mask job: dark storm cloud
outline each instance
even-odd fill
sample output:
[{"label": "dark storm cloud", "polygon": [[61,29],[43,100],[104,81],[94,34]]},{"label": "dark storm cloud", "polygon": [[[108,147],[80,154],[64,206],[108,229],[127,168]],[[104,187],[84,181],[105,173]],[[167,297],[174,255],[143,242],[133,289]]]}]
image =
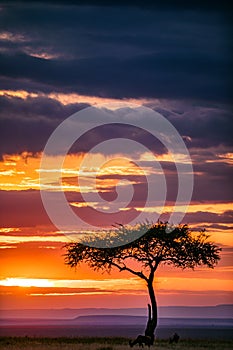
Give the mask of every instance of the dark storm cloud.
[{"label": "dark storm cloud", "polygon": [[[89,105],[84,103],[63,105],[59,101],[45,97],[30,97],[23,99],[16,97],[12,97],[0,96],[0,122],[1,126],[0,131],[2,141],[0,150],[1,154],[6,153],[14,153],[21,152],[25,150],[36,152],[41,151],[44,147],[50,135],[59,124],[62,121],[74,113],[88,106]],[[185,139],[185,141],[195,164],[201,163],[196,171],[203,171],[204,163],[206,159],[214,161],[216,158],[216,147],[222,146],[222,153],[230,152],[232,145],[232,113],[229,109],[219,108],[209,108],[200,106],[195,108],[186,105],[186,111],[181,114],[174,113],[171,108],[154,108],[170,120],[180,134],[192,139]],[[144,130],[131,126],[113,124],[109,124],[95,129],[83,135],[74,145],[71,149],[71,153],[80,152],[86,152],[99,143],[109,139],[124,138],[134,140],[143,145],[156,154],[162,154],[168,152],[163,145],[149,133]],[[166,170],[170,170],[173,165],[169,163],[164,163]],[[127,150],[123,148],[121,152],[129,154],[133,152],[131,149]],[[219,168],[224,170],[226,165],[222,164]],[[207,164],[206,167],[209,168],[214,165]]]},{"label": "dark storm cloud", "polygon": [[[19,153],[25,151],[38,152],[43,149],[50,135],[60,123],[74,113],[88,106],[89,105],[83,103],[77,104],[63,105],[57,101],[52,99],[41,97],[24,99],[11,97],[0,97],[0,133],[1,141],[0,152],[2,156],[5,153]],[[166,152],[162,144],[149,133],[142,129],[129,125],[124,125],[123,124],[108,124],[94,129],[87,132],[78,139],[70,149],[70,153],[81,153],[90,151],[91,148],[106,140],[120,138],[130,139],[146,146],[157,154],[161,154]],[[119,142],[119,148],[116,152],[121,152],[129,154],[134,150],[122,148]],[[105,149],[107,154],[111,154],[112,150]]]},{"label": "dark storm cloud", "polygon": [[49,137],[54,130],[60,123],[64,119],[87,106],[87,104],[72,104],[65,106],[55,100],[43,97],[31,98],[30,97],[24,100],[20,98],[12,98],[0,96],[0,134],[1,140],[0,151],[0,155],[15,153],[20,153],[24,151],[30,151],[34,153],[42,151]]},{"label": "dark storm cloud", "polygon": [[191,137],[191,142],[187,142],[187,145],[192,148],[206,148],[223,144],[229,146],[233,145],[232,137],[233,125],[233,120],[232,109],[228,107],[226,108],[217,105],[213,106],[203,105],[196,105],[189,107],[185,112],[180,115],[176,113],[171,113],[170,111],[166,111],[162,110],[161,113],[167,117],[177,129],[181,135],[185,135]]},{"label": "dark storm cloud", "polygon": [[[154,97],[187,98],[191,97],[214,100],[225,100],[231,96],[230,84],[229,27],[223,13],[188,10],[182,11],[152,11],[132,6],[116,7],[55,6],[42,4],[27,5],[6,7],[1,11],[3,31],[22,35],[22,38],[7,44],[7,40],[3,40],[5,46],[0,58],[1,76],[16,79],[24,84],[25,80],[39,84],[41,89],[75,91],[84,94],[117,97],[136,97],[141,96]],[[41,55],[44,51],[56,58],[48,60],[30,56],[36,53]]]},{"label": "dark storm cloud", "polygon": [[40,119],[56,120],[61,121],[63,120],[72,114],[89,105],[86,104],[75,104],[63,105],[58,101],[51,98],[43,97],[28,97],[25,99],[14,97],[0,96],[0,118],[13,119],[36,119]]},{"label": "dark storm cloud", "polygon": [[[232,191],[228,189],[230,189],[232,185],[232,179],[233,173],[232,166],[228,164],[222,165],[223,164],[219,163],[214,164],[206,164],[205,171],[199,174],[198,171],[199,167],[194,165],[194,186],[192,196],[192,201],[196,202],[217,201],[232,201]],[[175,201],[177,196],[178,182],[176,174],[176,171],[174,171],[174,163],[170,168],[170,174],[168,170],[167,172],[167,167],[166,163],[161,163],[165,171],[167,184],[167,197],[166,197],[168,201]]]},{"label": "dark storm cloud", "polygon": [[[170,54],[168,59],[165,55],[160,55],[156,53],[147,54],[123,59],[111,56],[66,60],[47,60],[22,54],[8,55],[4,54],[0,55],[0,75],[16,79],[27,79],[38,83],[45,86],[52,91],[56,90],[60,91],[75,92],[86,95],[92,95],[117,98],[132,97],[142,97],[191,98],[225,100],[230,98],[231,91],[227,91],[227,83],[230,84],[229,71],[226,62],[218,62],[222,67],[222,71],[220,75],[214,62],[212,65],[209,58],[197,58],[195,62],[192,54],[182,58],[175,55]],[[197,79],[197,75],[200,75],[200,79]]]},{"label": "dark storm cloud", "polygon": [[19,120],[9,119],[0,119],[1,147],[0,146],[1,156],[4,154],[9,154],[20,153],[24,151],[27,151],[35,153],[41,151],[44,147],[50,135],[58,124],[59,123],[50,121],[37,119],[27,119]]},{"label": "dark storm cloud", "polygon": [[[215,161],[216,162],[206,162],[193,162],[194,178],[194,186],[192,198],[193,201],[213,201],[217,200],[230,201],[232,200],[232,191],[228,191],[231,188],[233,175],[233,169],[232,165],[227,163]],[[168,178],[168,184],[172,189],[172,197],[168,200],[175,200],[176,192],[173,190],[177,188],[177,180],[175,177],[176,171],[174,163],[166,162],[161,162],[164,171]],[[200,158],[201,156],[201,151],[199,150]]]}]

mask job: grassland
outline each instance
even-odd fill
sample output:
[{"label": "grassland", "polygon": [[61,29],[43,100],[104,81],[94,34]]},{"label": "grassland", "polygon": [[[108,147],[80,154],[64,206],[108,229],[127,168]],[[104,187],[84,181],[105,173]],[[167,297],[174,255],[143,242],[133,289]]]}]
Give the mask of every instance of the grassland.
[{"label": "grassland", "polygon": [[[0,337],[0,349],[5,350],[129,350],[130,348],[128,344],[129,339],[125,338],[104,337],[102,338],[87,337],[73,338],[44,338],[22,337]],[[211,340],[182,340],[177,344],[169,344],[167,340],[156,340],[155,344],[150,349],[163,350],[198,350],[196,349],[205,350],[209,349],[214,350],[233,350],[233,341]],[[138,345],[133,348],[138,350]]]}]

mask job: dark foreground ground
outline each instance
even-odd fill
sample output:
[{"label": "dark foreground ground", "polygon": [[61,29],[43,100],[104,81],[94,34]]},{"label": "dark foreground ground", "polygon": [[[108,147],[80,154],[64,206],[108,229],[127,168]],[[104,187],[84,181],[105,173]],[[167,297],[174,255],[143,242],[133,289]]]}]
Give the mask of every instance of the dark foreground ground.
[{"label": "dark foreground ground", "polygon": [[[87,337],[115,337],[134,338],[139,334],[144,334],[144,325],[139,326],[135,325],[126,325],[122,326],[118,325],[75,325],[38,325],[24,325],[0,325],[0,337],[39,337],[53,338],[60,337],[68,338]],[[174,332],[178,333],[181,339],[206,340],[206,339],[215,340],[226,340],[233,341],[232,325],[221,327],[214,324],[206,326],[193,326],[186,324],[174,325],[167,326],[159,326],[156,331],[156,337],[160,339],[168,339]]]},{"label": "dark foreground ground", "polygon": [[[56,338],[47,338],[25,337],[0,337],[0,349],[5,350],[81,350],[127,350],[131,348],[128,346],[129,338],[111,337],[101,337],[103,338],[93,337],[65,338],[64,337]],[[159,340],[157,339],[151,349],[172,350],[198,350],[196,349],[205,350],[209,349],[214,350],[233,350],[233,341],[215,340],[199,340],[183,339],[177,344],[171,344],[166,340]],[[137,349],[138,345],[133,348]]]}]

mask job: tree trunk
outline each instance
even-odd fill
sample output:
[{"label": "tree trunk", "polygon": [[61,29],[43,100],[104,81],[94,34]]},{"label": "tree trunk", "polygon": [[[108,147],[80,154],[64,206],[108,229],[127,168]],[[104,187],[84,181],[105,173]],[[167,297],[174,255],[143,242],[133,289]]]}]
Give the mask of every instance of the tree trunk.
[{"label": "tree trunk", "polygon": [[[157,312],[157,305],[154,291],[153,286],[153,282],[148,282],[148,288],[151,304],[150,306],[148,303],[148,320],[145,332],[145,335],[151,337],[154,341],[154,333],[157,326],[157,321],[158,317]],[[151,312],[151,308],[152,310],[152,315]]]}]

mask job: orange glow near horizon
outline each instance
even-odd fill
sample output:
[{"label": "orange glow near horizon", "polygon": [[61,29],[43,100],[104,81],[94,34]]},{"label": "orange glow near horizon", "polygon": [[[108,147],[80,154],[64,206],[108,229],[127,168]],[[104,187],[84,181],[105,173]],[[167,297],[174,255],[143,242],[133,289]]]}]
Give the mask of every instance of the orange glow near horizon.
[{"label": "orange glow near horizon", "polygon": [[[80,288],[93,289],[93,288],[101,290],[111,289],[112,292],[117,291],[131,290],[132,291],[143,290],[144,282],[137,278],[113,278],[98,280],[92,280],[88,279],[78,280],[63,280],[24,278],[7,278],[3,280],[0,280],[0,286],[11,287],[31,287],[50,288],[52,293],[53,288]],[[228,291],[232,291],[232,284],[227,280],[221,280],[221,285],[218,283],[219,279],[194,278],[190,282],[190,278],[184,277],[157,277],[155,283],[158,289],[163,290],[174,290],[178,291],[183,290],[185,284],[187,291],[218,290],[219,291],[223,290]],[[230,270],[233,271],[233,265]]]},{"label": "orange glow near horizon", "polygon": [[54,286],[52,282],[46,279],[37,279],[19,278],[7,278],[4,280],[0,281],[0,286],[5,286],[16,287],[14,286],[23,287],[52,287]]},{"label": "orange glow near horizon", "polygon": [[[90,305],[94,306],[96,301],[98,307],[110,307],[112,301],[115,307],[127,306],[127,299],[130,306],[145,305],[147,296],[146,287],[142,281],[126,273],[113,270],[110,275],[96,272],[84,265],[79,266],[76,271],[71,269],[64,264],[64,245],[69,239],[55,227],[51,223],[43,212],[39,194],[40,184],[39,177],[42,173],[50,183],[53,178],[53,172],[60,171],[52,167],[53,160],[51,157],[51,171],[46,173],[40,167],[41,153],[24,152],[16,155],[4,155],[0,165],[0,189],[8,199],[6,203],[10,208],[1,219],[3,223],[0,229],[1,257],[0,294],[5,308],[30,308],[71,307],[75,303],[79,308]],[[233,245],[228,223],[224,222],[214,228],[208,223],[200,222],[192,223],[190,227],[206,227],[211,240],[223,246],[222,259],[217,267],[213,270],[200,268],[194,271],[174,269],[168,266],[162,266],[158,270],[155,286],[160,304],[164,306],[168,303],[189,305],[212,304],[231,300],[233,264],[230,253]],[[62,188],[67,194],[71,194],[70,204],[76,210],[85,210],[89,207],[98,207],[98,203],[94,201],[83,202],[75,199],[80,190],[77,181],[78,174],[85,180],[85,186],[80,188],[87,193],[94,190],[95,185],[99,191],[105,192],[119,184],[117,179],[110,177],[114,175],[121,176],[138,176],[136,183],[140,183],[141,176],[150,175],[151,170],[150,161],[154,161],[146,154],[142,155],[140,159],[148,161],[149,166],[143,171],[133,163],[128,160],[117,157],[113,160],[99,153],[89,157],[86,168],[79,171],[83,156],[79,155],[68,155],[65,159],[62,171]],[[196,202],[192,201],[188,209],[188,213],[194,214],[199,212],[214,213],[220,216],[232,210],[232,202]],[[162,208],[153,204],[145,209],[138,204],[133,209],[137,211],[152,214]],[[173,203],[166,203],[163,212],[170,212],[173,208]],[[170,162],[170,158],[166,156],[161,156],[159,161]],[[222,158],[227,157],[230,163],[232,154],[224,154]],[[104,175],[104,181],[100,178],[95,179],[95,174]],[[21,205],[20,198],[23,198],[25,208]],[[103,166],[98,168],[97,164],[102,162]],[[182,210],[182,206],[176,209]],[[124,182],[119,185],[125,186]],[[207,298],[208,292],[211,297]]]}]

